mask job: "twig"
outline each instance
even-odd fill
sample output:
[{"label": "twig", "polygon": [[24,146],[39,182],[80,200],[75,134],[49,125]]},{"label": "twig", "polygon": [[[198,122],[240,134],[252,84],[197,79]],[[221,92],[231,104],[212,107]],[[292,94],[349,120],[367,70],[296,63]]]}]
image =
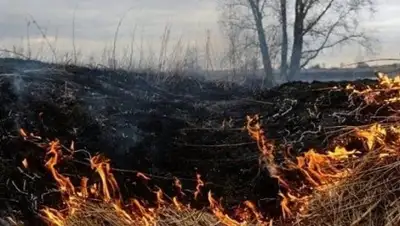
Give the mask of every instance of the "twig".
[{"label": "twig", "polygon": [[42,29],[41,27],[37,22],[32,15],[29,15],[31,19],[33,24],[35,24],[35,25],[48,45],[50,49],[51,50],[55,60],[57,63],[57,55],[55,49],[52,45],[48,39],[46,34]]},{"label": "twig", "polygon": [[380,61],[400,61],[400,58],[377,58],[379,59],[375,59],[369,60],[361,61],[349,64],[345,64],[344,67],[352,66],[357,65],[363,63],[375,62]]},{"label": "twig", "polygon": [[28,60],[31,58],[29,57],[24,55],[24,54],[13,51],[6,49],[0,49],[0,52],[10,53],[23,58],[26,60]]},{"label": "twig", "polygon": [[233,147],[244,146],[252,144],[254,144],[257,142],[242,142],[244,143],[240,143],[222,144],[213,144],[209,145],[203,144],[196,145],[198,144],[190,144],[178,143],[174,143],[176,144],[189,147],[201,147],[212,148],[229,147]]},{"label": "twig", "polygon": [[381,200],[380,198],[378,201],[373,204],[373,205],[368,208],[366,212],[363,213],[365,214],[363,214],[356,220],[352,222],[350,226],[354,226],[359,224],[361,221],[362,220],[382,201]]}]

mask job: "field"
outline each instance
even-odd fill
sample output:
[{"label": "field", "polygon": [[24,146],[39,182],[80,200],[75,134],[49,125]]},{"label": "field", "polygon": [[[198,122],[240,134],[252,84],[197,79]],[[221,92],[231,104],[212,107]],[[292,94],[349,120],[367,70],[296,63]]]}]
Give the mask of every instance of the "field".
[{"label": "field", "polygon": [[0,60],[0,127],[2,136],[0,142],[0,225],[235,225],[396,225],[400,224],[399,197],[399,151],[400,139],[397,125],[399,105],[397,97],[400,83],[385,77],[352,81],[292,82],[269,89],[260,90],[244,83],[212,81],[195,77],[107,70],[5,58]]}]

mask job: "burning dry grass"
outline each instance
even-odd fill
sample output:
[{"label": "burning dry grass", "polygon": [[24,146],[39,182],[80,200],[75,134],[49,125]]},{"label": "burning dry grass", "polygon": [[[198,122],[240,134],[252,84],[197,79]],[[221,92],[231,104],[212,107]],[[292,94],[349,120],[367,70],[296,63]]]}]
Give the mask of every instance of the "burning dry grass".
[{"label": "burning dry grass", "polygon": [[[284,226],[295,225],[352,225],[391,226],[400,225],[400,127],[392,122],[384,127],[379,122],[372,125],[356,128],[348,135],[353,142],[360,144],[355,148],[345,144],[323,153],[312,149],[296,157],[289,152],[284,154],[284,160],[279,164],[275,158],[278,151],[282,151],[266,138],[259,116],[252,117],[248,116],[246,128],[250,135],[257,143],[260,154],[260,167],[264,167],[272,177],[277,179],[280,188],[279,197],[281,212],[281,217],[262,216],[261,212],[268,212],[268,210],[258,210],[255,204],[247,200],[243,200],[242,207],[235,209],[235,216],[228,216],[221,203],[213,198],[210,190],[207,196],[209,206],[198,209],[191,208],[190,204],[178,199],[182,193],[182,186],[177,178],[175,186],[179,189],[179,194],[171,199],[165,198],[162,189],[151,189],[157,199],[155,206],[147,205],[146,200],[130,199],[122,196],[117,181],[113,175],[110,160],[101,155],[90,157],[90,165],[100,179],[96,184],[83,176],[80,186],[75,186],[68,177],[58,171],[58,165],[66,155],[71,157],[74,153],[73,145],[67,151],[57,140],[41,146],[47,150],[47,160],[45,165],[52,175],[62,196],[65,210],[46,208],[42,209],[42,216],[50,225],[63,226],[82,225],[86,226],[109,225],[117,226],[128,225],[184,225],[224,225],[235,226],[259,224]],[[367,105],[381,105],[394,104],[392,110],[396,113],[400,109],[396,104],[400,99],[395,97],[400,89],[400,79],[391,81],[386,77],[380,77],[379,89],[368,87],[363,91],[346,88],[353,91],[351,95],[361,96]],[[192,194],[195,201],[200,193],[205,197],[200,188],[205,187],[200,175],[198,173],[196,191]],[[28,140],[41,138],[21,130],[21,135]],[[24,160],[23,165],[29,168],[29,163]],[[146,181],[152,179],[141,174]]]},{"label": "burning dry grass", "polygon": [[81,201],[85,201],[81,206],[74,214],[67,217],[64,222],[64,225],[72,226],[76,226],[80,225],[84,226],[107,225],[114,226],[125,225],[126,223],[122,217],[117,213],[116,209],[112,207],[112,205],[103,202],[99,202],[83,200]]},{"label": "burning dry grass", "polygon": [[[111,205],[103,202],[85,201],[85,203],[72,215],[65,219],[64,226],[101,226],[105,225],[114,226],[121,226],[130,225],[123,219],[118,211]],[[187,209],[180,211],[174,208],[164,208],[158,211],[158,217],[157,226],[192,226],[197,225],[201,226],[218,225],[218,219],[213,215],[204,211],[191,209]],[[144,226],[147,224],[143,222],[136,222],[135,225],[140,226]]]},{"label": "burning dry grass", "polygon": [[396,155],[388,157],[382,159],[378,152],[372,152],[361,159],[357,160],[357,165],[352,171],[351,175],[337,184],[332,186],[329,190],[315,193],[309,203],[307,215],[302,218],[300,225],[344,225],[389,226],[400,225],[400,156]]},{"label": "burning dry grass", "polygon": [[[308,198],[307,211],[297,216],[297,223],[290,223],[276,222],[272,225],[305,225],[314,226],[325,225],[329,226],[340,225],[349,225],[354,226],[358,225],[375,226],[394,226],[400,224],[400,155],[384,155],[379,151],[372,151],[361,158],[347,162],[347,168],[352,170],[348,177],[344,178],[328,188],[315,192]],[[68,226],[100,226],[104,225],[121,226],[130,225],[121,217],[121,213],[111,205],[105,202],[86,201],[82,200],[82,204],[78,210],[72,215],[66,218],[63,225]],[[166,225],[178,226],[201,225],[199,226],[219,225],[223,225],[216,216],[206,211],[186,208],[180,211],[173,207],[165,207],[157,210],[157,221],[155,225],[162,226]],[[135,225],[147,225],[139,222]],[[263,225],[269,225],[265,221]]]}]

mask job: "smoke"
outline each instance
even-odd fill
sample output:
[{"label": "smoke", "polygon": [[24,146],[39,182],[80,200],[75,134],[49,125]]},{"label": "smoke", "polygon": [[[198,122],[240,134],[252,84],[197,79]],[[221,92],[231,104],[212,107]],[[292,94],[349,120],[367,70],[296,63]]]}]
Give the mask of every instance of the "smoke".
[{"label": "smoke", "polygon": [[21,75],[16,75],[12,81],[12,85],[16,94],[21,94],[23,86],[23,82],[24,83]]}]

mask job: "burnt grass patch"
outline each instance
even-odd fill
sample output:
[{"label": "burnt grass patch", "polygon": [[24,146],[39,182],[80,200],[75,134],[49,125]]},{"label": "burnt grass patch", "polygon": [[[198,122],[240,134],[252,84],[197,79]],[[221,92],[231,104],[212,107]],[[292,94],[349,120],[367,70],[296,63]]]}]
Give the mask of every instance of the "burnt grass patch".
[{"label": "burnt grass patch", "polygon": [[[3,216],[16,215],[28,225],[44,224],[37,213],[44,206],[58,207],[60,198],[55,190],[55,183],[45,166],[45,151],[36,144],[58,138],[67,148],[73,140],[76,150],[85,150],[90,154],[102,153],[109,158],[124,197],[134,197],[151,202],[155,200],[154,193],[148,188],[161,187],[167,195],[172,197],[176,191],[173,186],[174,177],[180,178],[184,191],[189,194],[195,190],[197,172],[206,184],[198,201],[188,200],[195,207],[201,208],[208,205],[207,191],[211,190],[216,197],[222,197],[224,206],[229,210],[245,200],[253,201],[267,215],[279,215],[278,184],[259,163],[259,150],[244,128],[247,115],[259,114],[267,136],[277,147],[276,158],[279,163],[284,151],[290,149],[295,155],[312,148],[322,151],[332,148],[328,144],[348,126],[364,125],[381,120],[378,116],[389,114],[388,109],[380,106],[361,108],[362,100],[355,97],[350,105],[348,93],[342,89],[350,82],[315,82],[311,83],[293,82],[266,90],[256,90],[233,84],[223,86],[198,78],[137,73],[51,64],[13,59],[0,59],[0,129],[1,133],[0,148],[0,212]],[[82,176],[88,176],[92,182],[100,179],[89,167],[86,152],[79,152],[72,158],[66,158],[57,166],[60,172],[70,177],[77,186]],[[20,135],[19,128],[43,138],[35,142],[24,140]],[[358,80],[350,83],[359,87],[374,84],[374,80]],[[147,183],[135,175],[140,171],[153,179]],[[26,170],[21,163],[26,158],[29,166]]]}]

